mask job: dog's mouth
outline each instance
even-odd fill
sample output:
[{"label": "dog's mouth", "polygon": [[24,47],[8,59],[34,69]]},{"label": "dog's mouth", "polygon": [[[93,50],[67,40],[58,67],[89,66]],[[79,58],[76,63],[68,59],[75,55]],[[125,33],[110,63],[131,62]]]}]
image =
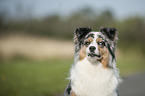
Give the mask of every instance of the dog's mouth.
[{"label": "dog's mouth", "polygon": [[93,53],[89,53],[88,56],[93,57],[97,57],[97,59],[101,59],[101,55],[98,55]]}]

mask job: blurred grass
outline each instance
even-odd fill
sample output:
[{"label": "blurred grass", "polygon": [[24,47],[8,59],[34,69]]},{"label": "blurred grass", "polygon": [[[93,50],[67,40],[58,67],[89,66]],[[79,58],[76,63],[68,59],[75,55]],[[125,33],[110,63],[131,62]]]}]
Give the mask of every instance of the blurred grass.
[{"label": "blurred grass", "polygon": [[[1,61],[0,64],[0,96],[58,96],[58,94],[63,94],[63,92],[68,82],[69,81],[65,79],[68,77],[69,70],[73,61],[73,59],[56,59],[40,61],[35,60],[23,59],[12,59],[14,60],[5,61]],[[145,70],[145,63],[144,65],[145,60],[143,54],[142,56],[139,52],[135,52],[131,51],[123,54],[124,55],[121,54],[117,60],[117,66],[118,66],[120,70],[121,76],[123,76],[131,74],[138,72],[141,72]]]},{"label": "blurred grass", "polygon": [[4,61],[0,62],[0,96],[54,96],[59,94],[63,92],[67,83],[67,80],[64,78],[68,77],[68,74],[70,66],[71,65],[73,60],[71,59],[67,60],[63,60],[53,59],[54,60],[42,61],[23,60],[18,60]]},{"label": "blurred grass", "polygon": [[135,73],[144,72],[145,70],[145,58],[144,60],[145,57],[143,53],[142,52],[142,51],[132,48],[132,49],[125,51],[123,51],[125,52],[121,54],[117,60],[117,66],[120,70],[120,74],[123,76],[125,76],[130,75]]}]

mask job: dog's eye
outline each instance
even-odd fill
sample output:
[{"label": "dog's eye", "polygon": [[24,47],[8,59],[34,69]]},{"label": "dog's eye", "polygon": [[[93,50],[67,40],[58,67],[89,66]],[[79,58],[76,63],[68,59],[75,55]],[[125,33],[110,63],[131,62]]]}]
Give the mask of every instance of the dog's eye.
[{"label": "dog's eye", "polygon": [[86,46],[90,44],[89,40],[88,42],[87,40],[85,43]]},{"label": "dog's eye", "polygon": [[101,47],[105,46],[105,42],[101,41],[103,42],[98,42],[98,45]]},{"label": "dog's eye", "polygon": [[103,45],[103,42],[98,42],[98,45]]}]

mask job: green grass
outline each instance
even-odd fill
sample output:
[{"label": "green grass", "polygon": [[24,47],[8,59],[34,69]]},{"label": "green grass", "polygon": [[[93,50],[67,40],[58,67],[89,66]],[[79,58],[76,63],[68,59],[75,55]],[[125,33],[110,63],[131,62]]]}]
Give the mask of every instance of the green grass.
[{"label": "green grass", "polygon": [[132,74],[141,72],[145,72],[145,56],[139,52],[138,51],[134,52],[136,51],[128,51],[130,52],[126,52],[121,56],[119,56],[121,57],[117,59],[117,66],[120,70],[120,74],[123,76],[129,75]]},{"label": "green grass", "polygon": [[40,61],[22,60],[14,60],[10,61],[7,61],[1,62],[0,67],[0,96],[54,96],[63,92],[67,83],[67,81],[65,78],[69,77],[68,76],[69,69],[71,65],[73,60],[56,60]]},{"label": "green grass", "polygon": [[[65,79],[68,77],[68,73],[72,63],[73,63],[73,59],[61,60],[57,59],[41,61],[25,59],[14,59],[16,60],[2,61],[0,63],[0,96],[55,96],[59,94],[63,94],[63,92],[68,82],[69,81]],[[135,73],[136,72],[140,72],[145,70],[145,60],[143,56],[142,55],[130,54],[126,53],[126,54],[120,56],[117,60],[117,65],[119,68],[122,76]]]}]

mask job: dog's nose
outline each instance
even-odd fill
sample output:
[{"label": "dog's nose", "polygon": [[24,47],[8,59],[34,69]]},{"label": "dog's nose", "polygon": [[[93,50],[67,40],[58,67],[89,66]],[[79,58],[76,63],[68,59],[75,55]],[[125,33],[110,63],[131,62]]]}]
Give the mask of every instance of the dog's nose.
[{"label": "dog's nose", "polygon": [[94,52],[96,48],[97,47],[91,46],[90,46],[89,50],[92,52]]}]

